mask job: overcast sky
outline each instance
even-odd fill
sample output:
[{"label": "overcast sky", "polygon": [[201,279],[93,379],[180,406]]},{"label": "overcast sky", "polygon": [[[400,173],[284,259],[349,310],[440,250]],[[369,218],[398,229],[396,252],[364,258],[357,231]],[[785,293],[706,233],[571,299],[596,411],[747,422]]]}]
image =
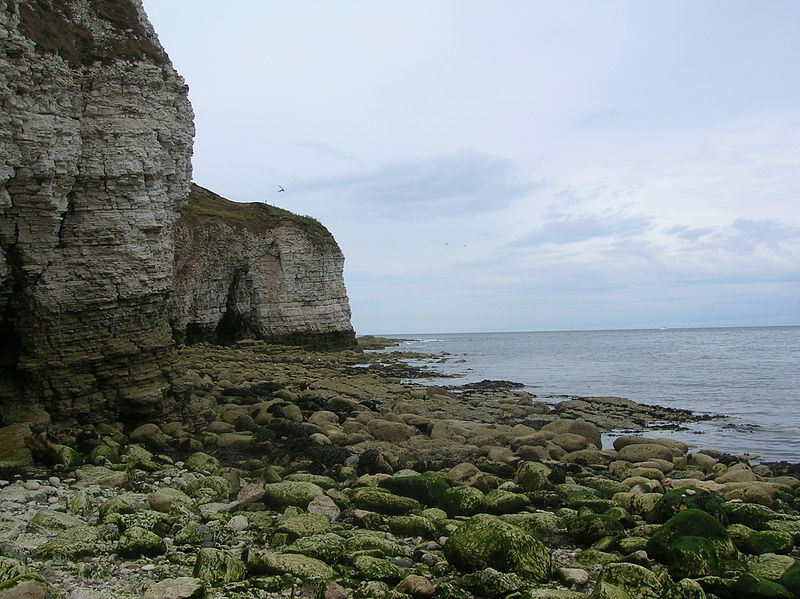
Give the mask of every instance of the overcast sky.
[{"label": "overcast sky", "polygon": [[194,180],[233,201],[265,201],[319,219],[331,230],[347,258],[344,273],[358,334],[800,324],[800,3],[796,0],[547,1],[393,0],[228,0],[144,0],[145,7],[175,66],[188,83],[196,118]]}]

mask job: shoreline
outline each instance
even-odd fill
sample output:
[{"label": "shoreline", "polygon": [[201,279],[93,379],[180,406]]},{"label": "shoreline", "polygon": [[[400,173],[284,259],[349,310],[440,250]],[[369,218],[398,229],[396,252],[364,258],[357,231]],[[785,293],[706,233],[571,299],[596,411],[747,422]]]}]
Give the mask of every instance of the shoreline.
[{"label": "shoreline", "polygon": [[[611,449],[602,449],[603,418],[616,423],[623,417],[655,421],[665,414],[620,398],[571,398],[552,407],[507,381],[441,387],[421,385],[408,378],[408,355],[352,351],[318,353],[247,340],[226,348],[202,344],[179,350],[181,370],[173,376],[174,416],[130,429],[117,425],[63,427],[29,437],[25,446],[37,459],[0,482],[0,544],[0,590],[26,585],[44,597],[148,597],[152,599],[304,596],[331,599],[498,596],[510,599],[608,598],[622,575],[630,583],[621,599],[636,598],[635,588],[657,585],[659,597],[685,587],[701,596],[738,597],[745,586],[772,584],[790,592],[800,536],[797,465],[750,465],[744,459],[711,449],[689,452],[687,445],[664,437],[619,436]],[[717,565],[694,571],[658,544],[658,532],[688,507],[715,520],[733,551],[713,548]],[[763,553],[751,545],[761,536],[783,544]],[[741,516],[741,505],[760,516]],[[676,418],[692,418],[692,414],[667,412]]]}]

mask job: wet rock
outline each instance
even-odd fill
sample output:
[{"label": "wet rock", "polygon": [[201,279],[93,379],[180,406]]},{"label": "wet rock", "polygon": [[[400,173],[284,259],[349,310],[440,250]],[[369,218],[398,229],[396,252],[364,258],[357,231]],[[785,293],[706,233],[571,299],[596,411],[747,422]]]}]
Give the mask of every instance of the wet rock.
[{"label": "wet rock", "polygon": [[536,538],[522,529],[493,516],[481,514],[474,516],[461,525],[448,539],[444,547],[445,556],[452,565],[461,570],[471,572],[488,568],[494,568],[501,571],[514,572],[526,579],[541,581],[549,580],[553,573],[553,565],[547,548]]},{"label": "wet rock", "polygon": [[328,579],[334,576],[334,570],[329,566],[320,560],[300,554],[286,554],[258,551],[250,551],[247,558],[247,571],[253,575],[270,574],[287,574],[306,579]]},{"label": "wet rock", "polygon": [[205,590],[205,586],[199,579],[191,577],[181,577],[163,580],[154,584],[148,588],[144,595],[144,599],[198,599],[204,595]]}]

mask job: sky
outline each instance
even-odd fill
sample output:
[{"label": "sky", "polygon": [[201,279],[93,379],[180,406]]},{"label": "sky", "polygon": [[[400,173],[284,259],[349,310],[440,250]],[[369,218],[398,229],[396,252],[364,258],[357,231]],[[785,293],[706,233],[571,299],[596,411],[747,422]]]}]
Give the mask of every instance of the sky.
[{"label": "sky", "polygon": [[354,326],[358,334],[600,329],[705,326],[800,325],[800,5],[796,0],[627,0],[623,1],[455,0],[227,0],[144,0],[144,5],[165,49],[189,86],[197,130],[193,161],[195,182],[235,201],[266,202],[319,219],[332,233],[346,256],[345,275]]}]

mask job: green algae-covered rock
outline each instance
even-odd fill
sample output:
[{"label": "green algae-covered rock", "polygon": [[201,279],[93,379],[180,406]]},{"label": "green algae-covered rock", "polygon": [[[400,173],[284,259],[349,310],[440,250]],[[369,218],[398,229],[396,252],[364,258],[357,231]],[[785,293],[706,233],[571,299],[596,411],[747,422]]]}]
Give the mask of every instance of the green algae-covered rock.
[{"label": "green algae-covered rock", "polygon": [[102,537],[101,533],[94,527],[82,525],[72,527],[62,531],[58,535],[36,548],[35,555],[40,559],[76,559],[82,557],[99,555],[106,552],[107,544]]},{"label": "green algae-covered rock", "polygon": [[333,488],[338,486],[337,481],[328,476],[308,473],[306,472],[298,472],[286,476],[283,480],[288,481],[310,482],[317,485],[325,490]]},{"label": "green algae-covered rock", "polygon": [[389,530],[395,535],[403,537],[421,537],[424,539],[436,539],[440,536],[434,523],[430,520],[421,516],[413,515],[407,516],[393,516],[388,519]]},{"label": "green algae-covered rock", "polygon": [[168,487],[163,487],[155,491],[148,496],[148,505],[155,511],[167,513],[174,508],[182,508],[183,510],[196,511],[195,501],[184,492],[174,488]]},{"label": "green algae-covered rock", "polygon": [[214,584],[220,584],[244,580],[246,573],[245,565],[241,560],[222,550],[210,548],[202,548],[198,551],[192,576],[207,583]]},{"label": "green algae-covered rock", "polygon": [[646,547],[648,539],[644,537],[625,537],[617,539],[616,542],[618,549],[624,556],[638,551],[646,551]]},{"label": "green algae-covered rock", "polygon": [[789,568],[795,564],[795,560],[791,556],[768,553],[759,556],[757,561],[750,564],[749,569],[750,573],[765,579],[779,582],[782,577]]},{"label": "green algae-covered rock", "polygon": [[620,522],[608,516],[600,514],[587,514],[589,515],[580,516],[569,523],[568,530],[571,536],[578,542],[582,544],[587,544],[595,542],[604,537],[619,537],[625,534],[624,528]]},{"label": "green algae-covered rock", "polygon": [[449,488],[449,484],[443,476],[437,473],[426,473],[419,475],[414,475],[402,476],[396,475],[380,481],[379,486],[388,490],[395,494],[415,499],[426,505],[434,506],[438,504],[443,493]]},{"label": "green algae-covered rock", "polygon": [[326,515],[306,513],[288,518],[281,522],[277,528],[277,532],[287,534],[290,541],[301,537],[324,534],[331,531],[331,521]]},{"label": "green algae-covered rock", "polygon": [[469,519],[450,535],[444,547],[445,558],[455,567],[466,572],[492,568],[506,572],[514,572],[526,579],[536,581],[546,581],[553,575],[553,566],[548,549],[538,539],[521,528],[503,521],[499,517],[483,514],[479,514]]},{"label": "green algae-covered rock", "polygon": [[568,494],[564,501],[564,506],[568,508],[579,510],[582,508],[589,508],[593,513],[602,514],[612,508],[621,506],[619,502],[601,498],[596,496],[593,492],[583,491],[573,491]]},{"label": "green algae-covered rock", "polygon": [[696,578],[704,576],[716,576],[720,574],[717,552],[712,542],[704,537],[687,535],[678,538],[669,546],[667,559],[670,575],[677,580],[683,578]]},{"label": "green algae-covered rock", "polygon": [[132,504],[123,498],[118,496],[115,496],[102,503],[99,508],[99,513],[100,521],[105,523],[114,520],[114,516],[118,514],[129,514],[134,512],[135,510]]},{"label": "green algae-covered rock", "polygon": [[767,528],[770,521],[779,519],[778,514],[769,508],[759,504],[735,502],[727,502],[722,507],[722,514],[728,523],[736,523],[743,524],[755,530],[763,530]]},{"label": "green algae-covered rock", "polygon": [[716,517],[720,514],[724,501],[717,494],[694,487],[686,487],[684,488],[667,490],[645,517],[648,523],[663,523],[679,512],[691,508],[699,509]]},{"label": "green algae-covered rock", "polygon": [[8,581],[23,575],[27,573],[27,569],[21,561],[8,557],[0,556],[0,583]]},{"label": "green algae-covered rock", "polygon": [[706,599],[706,595],[701,585],[694,580],[688,578],[684,578],[671,585],[661,599]]},{"label": "green algae-covered rock", "polygon": [[299,553],[322,561],[329,564],[335,563],[343,556],[345,549],[345,543],[343,538],[336,534],[332,533],[314,535],[299,538],[283,550],[287,553]]},{"label": "green algae-covered rock", "polygon": [[194,545],[207,547],[215,544],[219,539],[219,531],[213,528],[197,522],[188,522],[178,530],[175,535],[173,541],[178,546]]},{"label": "green algae-covered rock", "polygon": [[247,569],[249,573],[254,575],[271,574],[287,574],[305,579],[326,579],[334,576],[334,570],[322,561],[302,554],[277,553],[257,551],[250,551],[247,560]]},{"label": "green algae-covered rock", "polygon": [[539,512],[508,515],[501,516],[506,521],[519,526],[527,532],[544,541],[549,545],[556,544],[565,537],[567,530],[562,519],[552,512],[540,511]]},{"label": "green algae-covered rock", "polygon": [[217,474],[220,470],[220,463],[218,459],[204,452],[196,452],[188,457],[184,462],[184,466],[188,471],[197,472],[205,474]]},{"label": "green algae-covered rock", "polygon": [[401,515],[421,508],[420,503],[415,499],[394,494],[385,489],[374,487],[364,487],[355,490],[351,498],[353,505],[358,508],[388,515]]},{"label": "green algae-covered rock", "polygon": [[551,491],[555,488],[553,483],[547,478],[551,471],[549,467],[537,462],[522,462],[518,467],[515,473],[514,482],[526,492]]},{"label": "green algae-covered rock", "polygon": [[48,510],[41,510],[35,512],[29,523],[29,531],[44,531],[55,532],[78,526],[85,524],[80,518],[65,513]]},{"label": "green algae-covered rock", "polygon": [[492,514],[498,515],[516,513],[520,511],[528,505],[529,500],[526,495],[498,489],[489,492],[485,497],[486,511]]},{"label": "green algae-covered rock", "polygon": [[166,545],[164,540],[156,534],[139,526],[134,526],[127,529],[120,537],[117,547],[117,552],[120,556],[134,558],[144,556],[153,557],[166,553]]},{"label": "green algae-covered rock", "polygon": [[744,546],[746,552],[755,555],[761,555],[767,553],[785,554],[790,552],[794,546],[792,535],[786,532],[771,530],[753,532],[745,541]]},{"label": "green algae-covered rock", "polygon": [[800,520],[771,520],[767,522],[767,528],[770,530],[776,530],[786,532],[792,535],[793,538],[796,545],[800,543]]},{"label": "green algae-covered rock", "polygon": [[726,529],[733,543],[740,550],[744,552],[747,540],[750,536],[756,532],[755,530],[742,524],[731,524],[726,527]]},{"label": "green algae-covered rock", "polygon": [[92,449],[86,459],[87,463],[98,466],[109,464],[115,464],[120,462],[120,455],[116,449],[106,444],[99,444]]},{"label": "green algae-covered rock", "polygon": [[486,503],[484,493],[475,487],[453,487],[447,489],[443,494],[439,505],[450,517],[457,516],[471,516],[486,511]]},{"label": "green algae-covered rock", "polygon": [[171,531],[174,522],[173,518],[169,515],[151,510],[144,510],[128,514],[119,514],[116,519],[111,520],[120,526],[122,530],[126,530],[132,527],[140,527],[150,531],[162,537],[167,536]]},{"label": "green algae-covered rock", "polygon": [[144,599],[201,599],[205,594],[205,585],[198,579],[191,577],[180,577],[163,580],[150,586],[144,596]]},{"label": "green algae-covered rock", "polygon": [[627,563],[610,563],[604,567],[601,577],[592,595],[592,599],[659,599],[664,590],[661,580],[651,571],[639,565]]},{"label": "green algae-covered rock", "polygon": [[379,558],[366,555],[358,555],[353,560],[353,565],[356,570],[356,576],[365,580],[377,580],[387,582],[398,582],[406,573],[403,569],[383,558]]},{"label": "green algae-covered rock", "polygon": [[367,534],[362,533],[353,535],[346,539],[345,544],[346,553],[354,553],[360,551],[378,551],[388,557],[392,557],[399,556],[404,557],[410,555],[410,549],[404,545],[388,539],[381,533],[376,532]]},{"label": "green algae-covered rock", "polygon": [[661,561],[665,562],[669,559],[668,551],[673,542],[683,536],[697,536],[704,537],[713,543],[719,559],[730,559],[736,556],[736,551],[725,528],[712,516],[698,509],[690,508],[677,514],[668,520],[650,539],[647,545],[647,551],[650,556]]},{"label": "green algae-covered rock", "polygon": [[502,572],[492,568],[487,568],[463,576],[460,581],[463,586],[471,591],[475,596],[490,599],[497,599],[502,598],[511,593],[522,590],[528,585],[523,579],[514,573]]},{"label": "green algae-covered rock", "polygon": [[301,481],[281,481],[283,482],[269,483],[264,485],[264,494],[263,501],[269,506],[282,509],[291,506],[296,506],[305,509],[312,500],[317,497],[325,494],[323,489],[317,485],[313,483]]},{"label": "green algae-covered rock", "polygon": [[742,573],[735,578],[703,577],[697,580],[701,585],[706,593],[712,593],[722,599],[791,599],[792,595],[783,585],[755,576],[750,573]]},{"label": "green algae-covered rock", "polygon": [[[398,599],[398,597],[407,597],[407,595],[400,595],[394,591],[385,583],[381,581],[370,580],[362,582],[355,590],[355,597],[358,599]],[[463,598],[466,599],[466,594]]]},{"label": "green algae-covered rock", "polygon": [[232,483],[223,477],[217,476],[206,476],[189,482],[183,490],[187,495],[196,500],[198,504],[216,502],[227,502],[233,494],[234,490]]},{"label": "green algae-covered rock", "polygon": [[629,487],[618,481],[603,477],[598,476],[581,478],[581,484],[594,490],[597,496],[603,499],[611,499],[617,493],[625,492],[629,491]]},{"label": "green algae-covered rock", "polygon": [[800,597],[800,562],[796,562],[786,570],[781,577],[778,582],[790,592],[795,598]]}]

